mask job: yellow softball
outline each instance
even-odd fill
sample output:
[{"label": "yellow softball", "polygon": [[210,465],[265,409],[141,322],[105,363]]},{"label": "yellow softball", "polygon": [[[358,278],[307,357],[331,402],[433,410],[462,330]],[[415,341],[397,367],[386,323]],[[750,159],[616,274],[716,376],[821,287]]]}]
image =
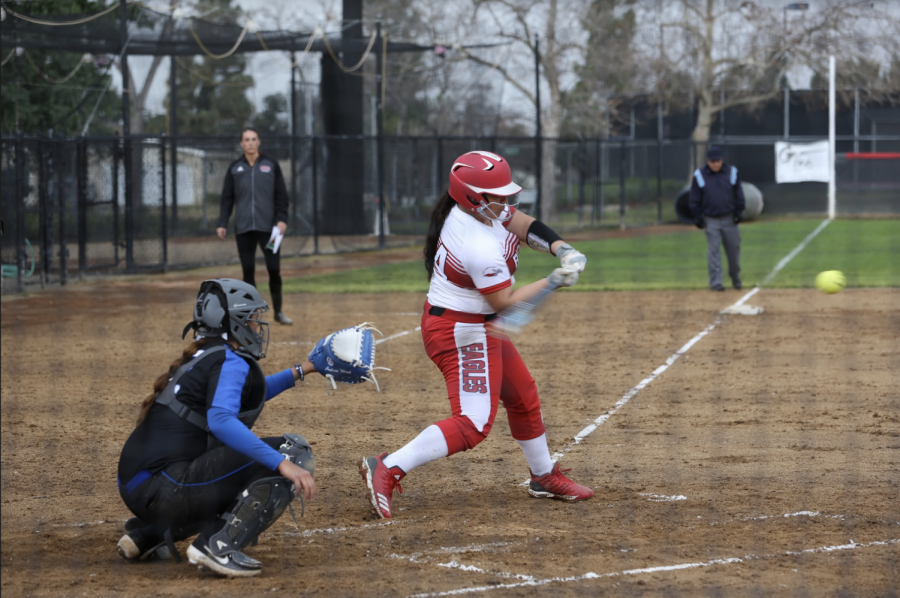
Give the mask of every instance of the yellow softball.
[{"label": "yellow softball", "polygon": [[818,274],[815,280],[816,288],[825,293],[832,294],[840,292],[846,285],[846,280],[845,276],[842,272],[835,270],[830,271],[824,271]]}]

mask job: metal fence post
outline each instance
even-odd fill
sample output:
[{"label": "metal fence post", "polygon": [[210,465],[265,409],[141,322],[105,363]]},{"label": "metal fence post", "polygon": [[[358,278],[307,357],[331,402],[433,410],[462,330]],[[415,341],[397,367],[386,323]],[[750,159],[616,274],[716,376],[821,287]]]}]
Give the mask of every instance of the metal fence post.
[{"label": "metal fence post", "polygon": [[603,180],[602,179],[601,143],[599,133],[596,140],[595,163],[595,185],[592,200],[591,226],[595,226],[595,219],[597,218],[598,202],[602,189]]},{"label": "metal fence post", "polygon": [[[126,272],[133,272],[135,268],[134,245],[135,228],[134,225],[134,195],[132,187],[132,172],[133,168],[132,153],[132,139],[128,136],[124,136],[123,141],[124,195],[125,193],[124,210],[125,247],[126,257]],[[142,147],[138,146],[138,151],[142,152]]]},{"label": "metal fence post", "polygon": [[177,170],[178,159],[177,152],[178,120],[178,98],[177,91],[178,87],[177,78],[177,65],[174,55],[170,57],[170,98],[169,121],[171,168],[172,228],[173,233],[177,232],[178,228],[178,213]]},{"label": "metal fence post", "polygon": [[119,262],[119,251],[120,247],[119,228],[120,223],[119,220],[120,215],[119,210],[119,161],[122,157],[118,140],[112,141],[112,156],[113,160],[112,167],[112,196],[113,230],[114,256],[115,267],[118,268]]},{"label": "metal fence post", "polygon": [[207,162],[207,151],[204,149],[202,159],[202,199],[202,226],[204,231],[208,231],[207,203],[208,183],[208,177],[209,165]]},{"label": "metal fence post", "polygon": [[609,161],[608,154],[609,146],[608,141],[601,144],[600,169],[600,184],[599,199],[600,203],[599,208],[599,219],[602,223],[603,218],[603,214],[605,207],[605,179],[608,175],[609,167]]},{"label": "metal fence post", "polygon": [[77,194],[77,235],[79,252],[78,261],[79,277],[83,280],[86,272],[87,264],[87,252],[86,248],[87,236],[87,171],[86,140],[83,136],[77,139],[76,162]]},{"label": "metal fence post", "polygon": [[290,96],[290,116],[289,123],[290,137],[289,154],[291,179],[289,204],[290,208],[289,221],[291,227],[297,228],[297,206],[298,202],[297,193],[297,134],[296,117],[297,107],[296,60],[295,53],[291,52],[290,56],[291,66],[291,74],[290,83],[291,87]]},{"label": "metal fence post", "polygon": [[642,161],[641,170],[641,201],[649,203],[649,199],[648,172],[648,163],[649,152],[647,143],[641,146]]},{"label": "metal fence post", "polygon": [[538,219],[541,219],[542,186],[542,134],[541,111],[540,86],[540,58],[539,39],[537,34],[535,34],[534,41],[535,79],[535,114],[536,130],[535,135],[536,189],[535,212],[534,216]]},{"label": "metal fence post", "polygon": [[381,20],[376,21],[377,36],[376,41],[378,49],[376,56],[377,104],[377,162],[378,196],[379,248],[385,247],[385,224],[386,226],[384,175],[384,108],[383,103],[385,83],[381,67],[386,59],[382,51],[382,39]]},{"label": "metal fence post", "polygon": [[625,140],[622,140],[620,147],[619,184],[620,182],[620,229],[625,230],[626,199],[626,179],[625,174],[627,161],[626,152],[626,145]]},{"label": "metal fence post", "polygon": [[160,146],[160,184],[161,192],[160,196],[161,204],[161,233],[162,255],[162,264],[164,273],[168,271],[168,248],[167,244],[168,240],[167,213],[166,180],[166,136],[164,132],[159,138]]},{"label": "metal fence post", "polygon": [[54,163],[56,167],[56,194],[57,212],[59,221],[58,226],[58,237],[60,272],[60,285],[67,285],[67,271],[68,251],[66,242],[65,219],[65,200],[62,192],[63,182],[63,168],[61,147],[64,143],[61,137],[54,145]]},{"label": "metal fence post", "polygon": [[662,180],[663,158],[663,147],[662,140],[658,138],[657,143],[657,197],[657,224],[661,224],[662,220]]},{"label": "metal fence post", "polygon": [[318,214],[318,158],[318,137],[312,136],[312,154],[311,158],[312,178],[312,199],[314,246],[314,254],[319,254],[319,237]]},{"label": "metal fence post", "polygon": [[585,169],[585,143],[583,138],[579,133],[579,194],[578,203],[579,207],[578,214],[578,220],[580,225],[583,221],[583,217],[585,198],[585,178],[586,174]]},{"label": "metal fence post", "polygon": [[436,165],[434,185],[435,193],[435,201],[439,200],[442,187],[440,183],[443,160],[443,150],[442,137],[438,135],[437,140]]},{"label": "metal fence post", "polygon": [[414,234],[418,236],[419,232],[420,202],[419,185],[419,158],[417,150],[417,142],[415,138],[412,139],[412,163],[411,167],[412,173],[412,188],[407,190],[413,195],[414,203]]},{"label": "metal fence post", "polygon": [[24,203],[25,197],[24,188],[25,184],[24,165],[24,142],[21,133],[17,133],[15,141],[15,186],[16,191],[15,204],[16,230],[15,234],[17,274],[17,289],[18,293],[24,293],[24,277],[26,260],[25,249],[25,207]]},{"label": "metal fence post", "polygon": [[51,238],[52,215],[49,208],[48,199],[47,165],[45,163],[45,145],[42,137],[37,143],[38,177],[39,223],[40,255],[40,285],[44,289],[49,282],[50,261],[52,253]]}]

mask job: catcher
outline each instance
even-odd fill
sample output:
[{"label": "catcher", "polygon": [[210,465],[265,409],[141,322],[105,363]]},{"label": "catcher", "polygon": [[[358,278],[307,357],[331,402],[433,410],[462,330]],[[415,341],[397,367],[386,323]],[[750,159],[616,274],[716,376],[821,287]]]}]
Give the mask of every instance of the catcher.
[{"label": "catcher", "polygon": [[296,496],[309,501],[316,495],[315,461],[309,444],[297,433],[261,439],[250,430],[267,402],[315,370],[335,381],[354,383],[373,380],[374,345],[371,328],[365,325],[342,330],[319,341],[306,362],[265,377],[257,361],[265,357],[268,344],[268,324],[259,317],[269,309],[254,286],[230,278],[202,282],[192,317],[182,336],[192,330],[196,338],[155,382],[153,392],[142,401],[136,427],[123,448],[118,466],[118,485],[121,497],[134,516],[126,522],[126,534],[118,541],[117,552],[126,559],[135,560],[148,557],[181,559],[173,543],[197,535],[187,552],[189,560],[226,577],[247,577],[259,575],[263,564],[241,552],[282,515]]}]

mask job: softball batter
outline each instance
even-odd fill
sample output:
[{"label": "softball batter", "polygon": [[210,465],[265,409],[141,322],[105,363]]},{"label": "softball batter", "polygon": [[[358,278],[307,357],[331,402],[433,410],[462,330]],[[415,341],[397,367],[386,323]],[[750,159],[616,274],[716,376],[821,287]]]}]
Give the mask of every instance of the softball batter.
[{"label": "softball batter", "polygon": [[[575,501],[593,497],[593,491],[568,479],[558,463],[551,461],[535,382],[510,339],[489,334],[487,325],[505,308],[537,296],[548,286],[574,286],[587,260],[545,224],[516,210],[507,200],[523,189],[512,181],[508,161],[493,153],[475,150],[459,157],[451,167],[449,191],[440,199],[433,210],[425,250],[425,266],[431,282],[421,324],[426,353],[441,370],[446,381],[453,416],[430,426],[398,451],[361,459],[360,467],[372,509],[380,518],[390,518],[393,489],[402,492],[400,481],[415,468],[436,459],[473,448],[489,435],[500,400],[504,404],[513,438],[518,442],[530,466],[530,496]],[[547,277],[513,291],[520,241],[560,258],[562,266]]]}]

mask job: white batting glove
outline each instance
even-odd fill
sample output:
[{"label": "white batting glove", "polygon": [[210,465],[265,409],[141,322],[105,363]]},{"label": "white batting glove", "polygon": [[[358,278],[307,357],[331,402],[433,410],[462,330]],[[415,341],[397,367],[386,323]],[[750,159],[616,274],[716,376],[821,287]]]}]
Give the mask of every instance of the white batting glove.
[{"label": "white batting glove", "polygon": [[557,249],[556,255],[560,260],[562,268],[573,267],[577,268],[577,272],[582,272],[587,264],[586,256],[573,248],[570,244],[565,243]]},{"label": "white batting glove", "polygon": [[568,266],[555,269],[547,278],[549,284],[556,288],[565,287],[570,287],[576,284],[579,278],[579,274],[581,270],[574,266]]}]

